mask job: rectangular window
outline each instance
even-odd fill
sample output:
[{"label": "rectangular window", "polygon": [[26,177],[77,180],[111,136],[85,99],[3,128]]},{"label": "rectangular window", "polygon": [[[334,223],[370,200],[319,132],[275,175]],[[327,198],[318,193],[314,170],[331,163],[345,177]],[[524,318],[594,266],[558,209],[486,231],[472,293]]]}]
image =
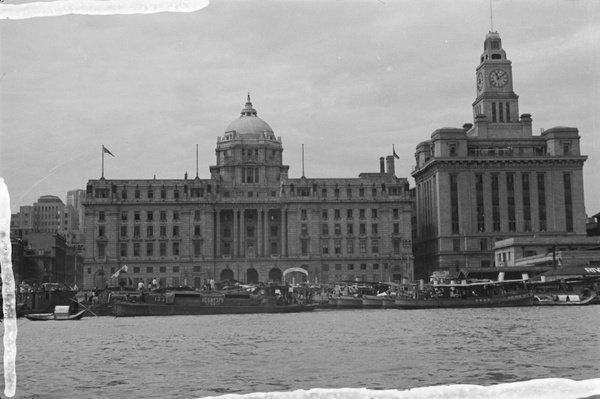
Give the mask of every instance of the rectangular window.
[{"label": "rectangular window", "polygon": [[200,210],[195,210],[194,213],[194,220],[196,221],[200,221],[201,219],[201,215]]},{"label": "rectangular window", "polygon": [[140,230],[140,226],[138,225],[136,226],[134,226],[134,233],[133,231],[134,238],[139,238],[141,235]]},{"label": "rectangular window", "polygon": [[352,209],[348,209],[347,212],[347,219],[351,219],[349,220],[353,219],[353,211]]},{"label": "rectangular window", "polygon": [[139,188],[136,188],[135,191],[134,195],[135,199],[140,199],[141,197]]},{"label": "rectangular window", "polygon": [[347,270],[354,270],[354,264],[348,264],[347,266]]},{"label": "rectangular window", "polygon": [[151,273],[149,274],[153,273],[153,267],[146,267],[146,273]]},{"label": "rectangular window", "polygon": [[103,226],[99,226],[98,231],[98,237],[104,237],[105,235],[105,227]]},{"label": "rectangular window", "polygon": [[302,209],[301,212],[301,220],[305,221],[306,219],[307,221],[307,211],[306,209]]},{"label": "rectangular window", "polygon": [[499,102],[498,104],[499,108],[498,110],[499,118],[499,122],[504,122],[503,104],[504,104],[503,102]]},{"label": "rectangular window", "polygon": [[159,252],[160,256],[166,256],[167,248],[167,243],[165,242],[160,242],[159,248]]},{"label": "rectangular window", "polygon": [[271,255],[277,255],[278,253],[278,243],[276,242],[271,242]]},{"label": "rectangular window", "polygon": [[103,211],[99,211],[98,214],[98,221],[100,222],[104,222],[105,220],[105,212]]},{"label": "rectangular window", "polygon": [[347,224],[347,233],[348,235],[352,235],[354,234],[353,231],[353,224]]},{"label": "rectangular window", "polygon": [[341,225],[339,224],[335,224],[334,229],[334,234],[337,235],[341,235]]},{"label": "rectangular window", "polygon": [[349,188],[345,191],[347,191],[347,198],[352,198],[352,190],[353,189]]},{"label": "rectangular window", "polygon": [[496,122],[497,121],[496,118],[496,103],[494,102],[492,102],[492,122]]},{"label": "rectangular window", "polygon": [[366,225],[365,223],[361,223],[360,225],[359,223],[359,234],[362,235],[366,235]]},{"label": "rectangular window", "polygon": [[366,213],[365,209],[359,209],[359,219],[365,219],[366,217]]},{"label": "rectangular window", "polygon": [[278,237],[278,226],[271,226],[270,231],[271,237],[275,238]]},{"label": "rectangular window", "polygon": [[308,234],[307,224],[302,224],[301,227],[301,235],[303,236],[307,236]]},{"label": "rectangular window", "polygon": [[180,219],[180,215],[178,211],[173,211],[173,221],[179,221]]},{"label": "rectangular window", "polygon": [[398,219],[399,217],[399,210],[398,208],[394,208],[393,210],[392,208],[392,216],[394,219]]},{"label": "rectangular window", "polygon": [[194,256],[198,257],[201,256],[201,242],[199,241],[194,241],[193,246],[194,244]]},{"label": "rectangular window", "polygon": [[510,102],[506,102],[506,122],[511,122],[510,109]]},{"label": "rectangular window", "polygon": [[147,226],[147,237],[149,238],[153,237],[153,226]]},{"label": "rectangular window", "polygon": [[378,235],[378,224],[372,224],[372,235]]},{"label": "rectangular window", "polygon": [[341,213],[339,209],[335,209],[334,212],[334,219],[339,220],[341,217]]},{"label": "rectangular window", "polygon": [[201,234],[201,226],[199,225],[195,225],[194,228],[194,236],[200,236]]},{"label": "rectangular window", "polygon": [[400,239],[393,239],[393,250],[395,255],[399,255],[401,251]]},{"label": "rectangular window", "polygon": [[121,237],[127,237],[127,233],[128,227],[126,226],[121,226]]},{"label": "rectangular window", "polygon": [[150,222],[154,220],[153,217],[153,211],[147,211],[147,221],[151,221]]},{"label": "rectangular window", "polygon": [[133,256],[135,257],[139,257],[140,255],[140,244],[139,242],[135,242],[133,245]]},{"label": "rectangular window", "polygon": [[148,188],[147,197],[149,199],[153,199],[153,190],[152,188]]},{"label": "rectangular window", "polygon": [[102,242],[98,242],[97,244],[98,252],[98,256],[101,257],[105,257],[105,253],[106,243]]},{"label": "rectangular window", "polygon": [[459,252],[460,250],[460,239],[453,239],[453,251],[455,252]]},{"label": "rectangular window", "polygon": [[122,222],[126,222],[128,218],[128,212],[126,211],[122,211],[121,214],[121,220]]},{"label": "rectangular window", "polygon": [[154,256],[154,243],[152,242],[147,242],[146,245],[146,256],[150,257],[153,256]]},{"label": "rectangular window", "polygon": [[173,226],[173,237],[178,237],[179,235],[179,226]]},{"label": "rectangular window", "polygon": [[363,254],[366,253],[366,241],[364,240],[360,240],[359,245],[359,252]]},{"label": "rectangular window", "polygon": [[323,241],[322,244],[322,254],[328,254],[329,252],[329,243],[327,241]]},{"label": "rectangular window", "polygon": [[179,243],[177,242],[173,242],[175,243],[172,243],[173,256],[179,256]]},{"label": "rectangular window", "polygon": [[515,201],[514,178],[514,174],[509,173],[506,175],[507,183],[507,195],[508,217],[508,229],[512,232],[516,231],[516,208]]},{"label": "rectangular window", "polygon": [[167,226],[163,225],[159,227],[160,233],[160,237],[165,237],[166,235],[166,227]]},{"label": "rectangular window", "polygon": [[537,173],[538,203],[539,231],[547,231],[547,219],[546,206],[545,173]]},{"label": "rectangular window", "polygon": [[334,244],[335,255],[336,254],[341,254],[341,241],[337,240],[336,240]]},{"label": "rectangular window", "polygon": [[523,206],[523,213],[524,231],[532,231],[531,220],[531,208],[530,189],[529,174],[525,173],[522,176],[522,184]]},{"label": "rectangular window", "polygon": [[323,220],[327,220],[328,218],[328,210],[323,210],[322,213],[322,218]]},{"label": "rectangular window", "polygon": [[379,251],[379,244],[378,240],[372,240],[372,253],[378,253]]},{"label": "rectangular window", "polygon": [[372,209],[372,217],[373,219],[377,219],[378,215],[378,210],[376,209]]},{"label": "rectangular window", "polygon": [[476,174],[475,176],[476,180],[475,184],[476,198],[476,215],[478,230],[480,232],[485,232],[485,216],[484,199],[484,195],[483,174]]},{"label": "rectangular window", "polygon": [[399,224],[400,223],[393,223],[393,234],[398,234],[400,233]]},{"label": "rectangular window", "polygon": [[160,221],[164,221],[163,222],[167,220],[166,211],[160,211],[159,215],[160,217]]},{"label": "rectangular window", "polygon": [[354,252],[354,241],[352,240],[348,240],[347,243],[347,253],[349,254],[353,254]]},{"label": "rectangular window", "polygon": [[120,246],[120,256],[123,257],[127,257],[127,243],[121,243]]},{"label": "rectangular window", "polygon": [[307,256],[308,254],[308,240],[304,239],[302,240],[301,241],[301,253],[303,256]]},{"label": "rectangular window", "polygon": [[325,223],[323,224],[322,225],[322,235],[327,235],[329,234],[328,225],[329,224]]}]

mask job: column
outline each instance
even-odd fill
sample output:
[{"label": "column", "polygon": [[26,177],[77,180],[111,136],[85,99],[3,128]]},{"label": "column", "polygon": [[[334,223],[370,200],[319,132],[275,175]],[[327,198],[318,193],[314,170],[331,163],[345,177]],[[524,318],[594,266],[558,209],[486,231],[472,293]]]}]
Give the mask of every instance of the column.
[{"label": "column", "polygon": [[286,257],[287,251],[287,232],[286,225],[287,213],[287,209],[282,207],[281,212],[281,248],[280,252],[282,258]]},{"label": "column", "polygon": [[257,240],[256,253],[257,257],[262,257],[263,255],[263,216],[264,210],[262,209],[257,209]]},{"label": "column", "polygon": [[238,248],[239,244],[238,233],[239,235],[238,228],[238,210],[234,208],[233,211],[233,240],[232,257],[237,259],[238,255]]},{"label": "column", "polygon": [[221,257],[221,234],[220,229],[221,231],[220,224],[220,217],[221,211],[217,209],[215,212],[214,217],[216,218],[214,235],[215,251],[216,257],[219,258]]},{"label": "column", "polygon": [[240,218],[239,239],[240,245],[239,256],[243,258],[245,256],[247,242],[246,244],[245,216],[246,217],[245,213],[245,209],[241,209],[243,210],[240,210]]},{"label": "column", "polygon": [[270,255],[268,245],[268,241],[269,219],[269,209],[267,208],[264,213],[263,218],[264,223],[263,230],[263,253],[265,257],[269,257]]}]

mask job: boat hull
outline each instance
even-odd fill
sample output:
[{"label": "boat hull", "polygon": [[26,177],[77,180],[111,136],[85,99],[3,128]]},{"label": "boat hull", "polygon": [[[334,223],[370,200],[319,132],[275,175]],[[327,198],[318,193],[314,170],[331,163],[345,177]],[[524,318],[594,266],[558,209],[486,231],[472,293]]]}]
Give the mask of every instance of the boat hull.
[{"label": "boat hull", "polygon": [[363,307],[363,303],[362,298],[349,295],[342,295],[337,298],[336,308],[339,309],[346,309],[361,308]]},{"label": "boat hull", "polygon": [[396,307],[402,309],[424,309],[447,308],[476,308],[499,307],[533,306],[533,295],[527,293],[519,294],[494,297],[490,297],[452,298],[430,298],[426,299],[402,298],[396,298],[395,303]]},{"label": "boat hull", "polygon": [[383,305],[384,297],[382,297],[371,295],[366,295],[362,297],[362,307],[364,308],[379,309],[383,307]]},{"label": "boat hull", "polygon": [[53,313],[33,314],[29,314],[23,316],[32,321],[69,321],[80,320],[84,316],[85,310],[83,310],[75,314],[69,315],[64,317],[60,317]]},{"label": "boat hull", "polygon": [[189,293],[174,295],[157,295],[149,296],[146,302],[113,302],[113,315],[117,317],[150,316],[189,315],[241,314],[270,313],[293,313],[311,311],[318,306],[311,304],[278,304],[275,297],[249,297],[237,298],[224,295],[206,295]]},{"label": "boat hull", "polygon": [[599,304],[598,297],[595,295],[582,299],[577,296],[577,300],[570,300],[569,295],[553,295],[549,298],[545,298],[542,296],[536,296],[534,299],[534,306],[583,306]]}]

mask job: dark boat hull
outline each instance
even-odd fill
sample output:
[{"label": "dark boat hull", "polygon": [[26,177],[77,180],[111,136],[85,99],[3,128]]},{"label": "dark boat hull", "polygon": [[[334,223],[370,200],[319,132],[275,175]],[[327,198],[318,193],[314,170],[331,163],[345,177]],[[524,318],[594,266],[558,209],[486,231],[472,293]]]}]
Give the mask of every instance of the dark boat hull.
[{"label": "dark boat hull", "polygon": [[147,298],[145,302],[131,302],[123,301],[113,303],[113,315],[117,317],[151,316],[186,315],[244,314],[267,313],[291,313],[311,311],[318,306],[310,304],[278,304],[276,297],[261,297],[242,295],[205,294],[189,293],[166,293],[168,294],[152,295]]},{"label": "dark boat hull", "polygon": [[396,307],[402,309],[425,309],[448,308],[477,308],[500,307],[532,306],[534,298],[531,294],[524,293],[522,294],[509,295],[489,298],[484,297],[460,298],[431,298],[425,299],[403,298],[396,298],[395,303]]}]

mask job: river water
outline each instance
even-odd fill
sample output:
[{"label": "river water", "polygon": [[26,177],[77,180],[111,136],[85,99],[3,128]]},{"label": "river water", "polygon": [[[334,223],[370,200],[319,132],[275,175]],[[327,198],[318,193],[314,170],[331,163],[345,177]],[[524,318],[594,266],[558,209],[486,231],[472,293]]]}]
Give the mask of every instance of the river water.
[{"label": "river water", "polygon": [[406,389],[452,384],[472,384],[485,386],[550,378],[584,380],[600,378],[600,306],[581,307],[533,307],[486,309],[396,310],[317,310],[310,313],[284,314],[144,317],[132,318],[93,317],[71,322],[35,322],[19,319],[16,398],[194,398],[235,393],[239,394],[330,388]]}]

